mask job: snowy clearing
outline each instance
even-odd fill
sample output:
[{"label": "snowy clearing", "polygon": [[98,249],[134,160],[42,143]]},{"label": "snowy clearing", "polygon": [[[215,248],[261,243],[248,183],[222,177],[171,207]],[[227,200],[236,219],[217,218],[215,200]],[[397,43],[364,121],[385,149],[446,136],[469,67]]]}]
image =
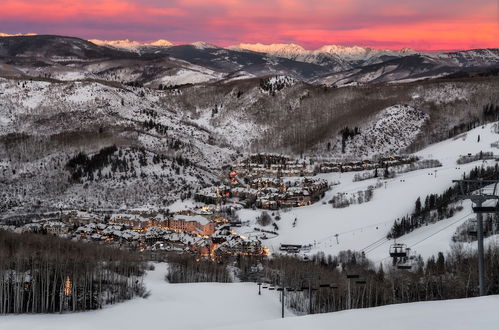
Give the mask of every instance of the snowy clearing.
[{"label": "snowy clearing", "polygon": [[167,264],[156,264],[156,269],[148,273],[145,279],[146,288],[151,291],[151,296],[146,299],[139,298],[133,300],[96,311],[60,315],[56,314],[34,315],[13,315],[0,317],[0,329],[23,329],[52,330],[63,329],[80,330],[112,329],[129,330],[164,328],[174,330],[193,330],[213,328],[225,326],[233,327],[238,324],[268,320],[280,317],[280,305],[276,293],[272,294],[265,292],[262,296],[258,296],[255,283],[202,283],[170,284],[165,281],[165,277],[167,270]]}]

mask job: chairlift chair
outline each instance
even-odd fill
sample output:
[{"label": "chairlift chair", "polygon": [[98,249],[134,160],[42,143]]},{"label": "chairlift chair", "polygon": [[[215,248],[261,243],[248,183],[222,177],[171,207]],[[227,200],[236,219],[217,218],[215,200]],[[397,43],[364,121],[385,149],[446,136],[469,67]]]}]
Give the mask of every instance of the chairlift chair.
[{"label": "chairlift chair", "polygon": [[477,220],[475,219],[473,219],[469,221],[467,232],[468,232],[468,235],[476,237],[478,232],[478,227]]},{"label": "chairlift chair", "polygon": [[410,248],[406,248],[407,253],[407,257],[401,259],[396,265],[397,269],[406,270],[411,270],[416,263],[417,257],[416,259],[416,255],[414,251],[412,251],[412,253]]},{"label": "chairlift chair", "polygon": [[395,258],[402,258],[407,257],[407,255],[408,253],[406,244],[399,243],[395,243],[390,246],[389,253],[390,257]]},{"label": "chairlift chair", "polygon": [[472,207],[473,212],[476,213],[496,213],[499,211],[496,204],[496,206],[483,206],[477,207],[479,206]]}]

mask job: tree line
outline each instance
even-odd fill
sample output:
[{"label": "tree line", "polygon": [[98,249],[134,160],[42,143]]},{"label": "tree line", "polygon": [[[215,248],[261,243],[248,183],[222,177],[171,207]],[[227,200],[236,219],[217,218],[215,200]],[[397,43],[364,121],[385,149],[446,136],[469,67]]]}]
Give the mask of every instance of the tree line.
[{"label": "tree line", "polygon": [[[327,256],[321,252],[306,260],[297,257],[277,255],[263,261],[260,265],[259,280],[270,283],[269,286],[291,288],[286,293],[285,304],[298,313],[309,313],[309,284],[311,289],[312,309],[314,313],[333,312],[353,308],[364,308],[381,306],[389,304],[473,297],[478,295],[478,262],[476,252],[464,249],[462,245],[456,244],[447,255],[441,252],[425,261],[419,256],[415,261],[413,267],[410,271],[380,265],[376,267],[364,254],[353,251],[341,251],[338,256]],[[499,247],[490,246],[486,252],[487,294],[499,294]],[[359,279],[346,279],[349,274],[359,275]],[[246,267],[250,274],[259,267]]]},{"label": "tree line", "polygon": [[166,278],[170,283],[180,283],[203,282],[231,282],[228,270],[225,264],[214,262],[210,260],[189,254],[175,254],[168,257],[168,262],[169,266]]},{"label": "tree line", "polygon": [[144,296],[145,290],[142,281],[145,267],[143,262],[138,255],[129,251],[125,251],[98,244],[78,242],[53,236],[30,233],[21,234],[0,230],[0,314],[17,313],[59,313],[65,311],[81,311],[98,309],[107,304],[112,304],[126,300],[136,296]]}]

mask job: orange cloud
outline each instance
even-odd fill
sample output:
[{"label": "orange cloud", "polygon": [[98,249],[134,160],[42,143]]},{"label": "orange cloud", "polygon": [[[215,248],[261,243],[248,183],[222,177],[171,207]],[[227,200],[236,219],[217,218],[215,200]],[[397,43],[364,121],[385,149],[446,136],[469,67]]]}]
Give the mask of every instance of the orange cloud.
[{"label": "orange cloud", "polygon": [[5,19],[12,18],[20,18],[24,19],[28,18],[31,20],[38,21],[57,20],[78,18],[76,19],[89,18],[117,18],[125,16],[128,17],[132,16],[137,18],[141,16],[145,18],[149,16],[181,16],[186,13],[180,8],[167,8],[148,6],[142,6],[138,3],[124,0],[104,0],[92,1],[74,0],[70,1],[64,0],[54,0],[50,1],[42,0],[38,1],[20,0],[3,0],[0,17]]},{"label": "orange cloud", "polygon": [[334,42],[342,44],[351,44],[355,43],[366,46],[373,45],[389,48],[398,48],[410,46],[414,48],[428,50],[455,49],[475,48],[479,47],[488,48],[495,48],[499,46],[499,23],[470,23],[460,24],[438,23],[430,24],[414,24],[403,26],[383,26],[363,29],[347,30],[288,30],[282,34],[300,43],[310,44],[321,43],[329,43]]},{"label": "orange cloud", "polygon": [[387,48],[409,47],[426,50],[489,47],[499,47],[499,8],[497,0],[420,0],[416,1],[388,0],[238,0],[0,0],[0,32],[31,32],[73,35],[88,38],[110,39],[133,38],[140,40],[167,39],[178,42],[187,42],[201,40],[222,45],[227,45],[242,42],[296,42],[310,49],[326,44],[369,45]]}]

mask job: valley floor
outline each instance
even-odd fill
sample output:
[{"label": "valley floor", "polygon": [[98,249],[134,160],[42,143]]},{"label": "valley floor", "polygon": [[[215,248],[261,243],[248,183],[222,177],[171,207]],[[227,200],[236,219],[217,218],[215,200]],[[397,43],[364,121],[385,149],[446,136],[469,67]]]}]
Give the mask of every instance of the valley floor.
[{"label": "valley floor", "polygon": [[163,280],[167,270],[166,264],[156,264],[156,269],[147,274],[145,282],[152,295],[146,299],[140,298],[96,311],[70,314],[32,315],[12,315],[0,317],[0,329],[35,330],[55,330],[60,329],[83,330],[115,329],[124,330],[149,329],[193,330],[208,329],[232,329],[236,330],[255,329],[289,330],[314,329],[367,329],[376,330],[405,329],[409,330],[432,329],[451,329],[455,330],[474,329],[488,330],[497,329],[499,318],[497,311],[499,296],[445,301],[406,304],[309,316],[295,317],[287,310],[285,319],[280,319],[280,306],[277,293],[264,290],[259,297],[255,283],[204,283],[170,284]]}]

